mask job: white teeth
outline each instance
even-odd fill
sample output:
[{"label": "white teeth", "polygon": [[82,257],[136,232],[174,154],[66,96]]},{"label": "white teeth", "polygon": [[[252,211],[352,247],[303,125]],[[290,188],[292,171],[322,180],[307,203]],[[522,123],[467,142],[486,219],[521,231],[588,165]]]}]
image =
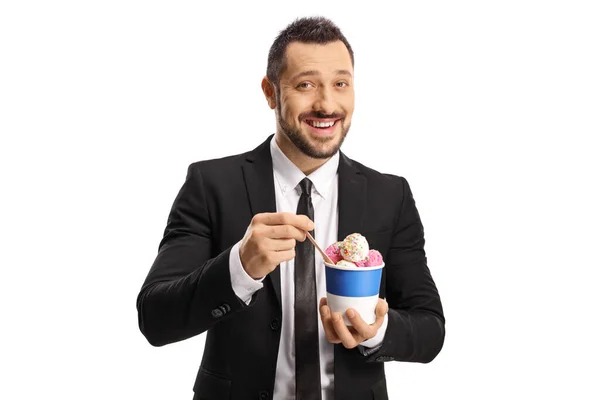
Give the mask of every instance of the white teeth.
[{"label": "white teeth", "polygon": [[335,121],[327,122],[322,122],[314,121],[310,120],[309,123],[311,125],[314,127],[325,128],[333,126],[335,123]]}]

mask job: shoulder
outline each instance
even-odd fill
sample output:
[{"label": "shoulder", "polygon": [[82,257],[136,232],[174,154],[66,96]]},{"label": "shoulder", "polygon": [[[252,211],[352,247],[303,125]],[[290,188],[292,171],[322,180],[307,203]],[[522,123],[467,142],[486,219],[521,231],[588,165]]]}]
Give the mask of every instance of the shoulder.
[{"label": "shoulder", "polygon": [[248,161],[269,159],[270,163],[270,155],[269,144],[273,134],[254,149],[249,151],[224,157],[209,159],[194,162],[189,165],[188,173],[193,172],[199,173],[203,176],[222,178],[228,176],[232,173],[238,173],[241,166],[245,165]]},{"label": "shoulder", "polygon": [[199,176],[204,180],[221,179],[225,178],[239,172],[241,167],[245,162],[246,159],[250,152],[247,152],[219,158],[209,159],[192,162],[188,167],[188,175]]},{"label": "shoulder", "polygon": [[210,159],[195,161],[189,165],[189,169],[198,170],[196,171],[205,172],[235,168],[241,165],[246,155],[250,152],[245,152],[247,153],[242,153],[219,158]]},{"label": "shoulder", "polygon": [[403,192],[408,188],[408,183],[405,177],[390,173],[378,171],[344,155],[342,155],[358,172],[366,178],[370,190],[381,190],[387,192],[391,191],[396,193]]}]

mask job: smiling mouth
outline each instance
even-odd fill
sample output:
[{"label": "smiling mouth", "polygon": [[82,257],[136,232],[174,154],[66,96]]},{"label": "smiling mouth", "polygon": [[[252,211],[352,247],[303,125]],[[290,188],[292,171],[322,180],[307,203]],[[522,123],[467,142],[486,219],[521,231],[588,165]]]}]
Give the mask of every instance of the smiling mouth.
[{"label": "smiling mouth", "polygon": [[305,122],[309,125],[314,128],[321,129],[326,129],[331,127],[334,126],[339,119],[327,120],[322,120],[306,119]]}]

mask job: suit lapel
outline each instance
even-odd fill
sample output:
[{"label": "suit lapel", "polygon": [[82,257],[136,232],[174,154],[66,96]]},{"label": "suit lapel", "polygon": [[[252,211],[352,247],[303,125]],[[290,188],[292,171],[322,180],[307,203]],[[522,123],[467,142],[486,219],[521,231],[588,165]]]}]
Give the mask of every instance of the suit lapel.
[{"label": "suit lapel", "polygon": [[[270,150],[270,143],[272,135],[256,149],[247,154],[246,159],[242,167],[246,189],[252,213],[252,215],[268,212],[276,212],[276,201],[274,187],[274,183],[272,161]],[[279,304],[281,307],[281,295],[280,272],[278,267],[268,275],[267,280],[271,282]]]},{"label": "suit lapel", "polygon": [[366,203],[367,188],[366,179],[351,161],[344,154],[340,152],[340,161],[338,171],[339,176],[338,201],[339,216],[338,227],[338,240],[342,240],[348,235],[355,232],[362,233],[363,222]]},{"label": "suit lapel", "polygon": [[[348,235],[355,232],[362,233],[363,223],[367,200],[367,184],[366,179],[350,159],[340,152],[340,161],[338,171],[338,208],[339,212],[338,229],[338,240],[342,240]],[[340,343],[334,346],[334,384],[335,398],[352,398],[353,394],[352,389],[353,373],[352,369],[356,364],[356,354],[344,348]]]}]

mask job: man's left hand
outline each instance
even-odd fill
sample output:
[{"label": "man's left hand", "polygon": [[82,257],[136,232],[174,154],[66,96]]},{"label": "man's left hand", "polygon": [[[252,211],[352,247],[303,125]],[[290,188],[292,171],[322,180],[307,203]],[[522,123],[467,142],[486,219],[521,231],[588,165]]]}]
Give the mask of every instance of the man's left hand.
[{"label": "man's left hand", "polygon": [[327,298],[321,298],[319,307],[321,318],[326,336],[328,341],[335,344],[342,343],[346,349],[350,349],[354,348],[363,342],[375,336],[383,323],[384,317],[388,311],[388,305],[386,301],[380,298],[375,310],[376,318],[374,324],[367,324],[355,310],[351,308],[346,311],[346,315],[353,326],[347,326],[344,321],[341,313],[337,312],[332,313],[327,303]]}]

